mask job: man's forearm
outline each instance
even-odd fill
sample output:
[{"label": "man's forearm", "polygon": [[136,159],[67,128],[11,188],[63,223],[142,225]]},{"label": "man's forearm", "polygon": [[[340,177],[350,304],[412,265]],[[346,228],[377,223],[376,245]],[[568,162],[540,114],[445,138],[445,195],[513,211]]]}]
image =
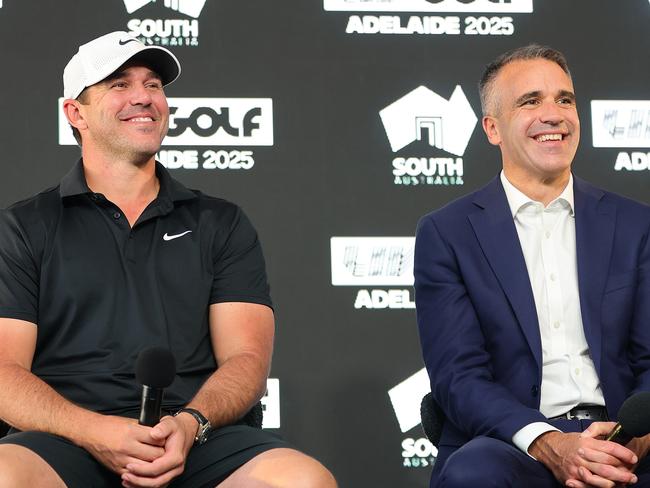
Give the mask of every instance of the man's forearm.
[{"label": "man's forearm", "polygon": [[269,371],[268,365],[257,356],[253,354],[243,353],[230,358],[225,362],[213,373],[199,390],[188,406],[198,410],[209,419],[212,426],[216,427],[229,424],[241,418],[262,396],[266,389],[266,381]]},{"label": "man's forearm", "polygon": [[553,440],[561,437],[563,433],[556,431],[549,431],[544,433],[534,440],[529,447],[528,452],[532,457],[546,465],[548,467],[553,464],[562,463],[562,456],[557,454]]},{"label": "man's forearm", "polygon": [[81,444],[85,429],[81,427],[91,425],[98,414],[75,405],[64,398],[43,381],[26,369],[16,364],[1,364],[0,369],[0,415],[7,423],[20,430],[31,430],[47,432],[64,437],[77,444]]}]

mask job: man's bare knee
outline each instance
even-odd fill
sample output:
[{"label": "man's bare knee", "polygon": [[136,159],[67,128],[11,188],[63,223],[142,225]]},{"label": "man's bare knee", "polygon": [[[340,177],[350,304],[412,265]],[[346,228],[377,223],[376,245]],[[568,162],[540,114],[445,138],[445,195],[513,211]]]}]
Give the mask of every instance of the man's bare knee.
[{"label": "man's bare knee", "polygon": [[0,446],[0,488],[66,488],[65,484],[53,469],[39,456],[32,451],[21,446],[9,444],[4,444]]},{"label": "man's bare knee", "polygon": [[235,471],[230,477],[220,484],[218,488],[231,488],[245,486],[249,488],[336,488],[337,484],[332,474],[318,461],[296,450],[283,448],[279,448],[264,452],[254,458]]}]

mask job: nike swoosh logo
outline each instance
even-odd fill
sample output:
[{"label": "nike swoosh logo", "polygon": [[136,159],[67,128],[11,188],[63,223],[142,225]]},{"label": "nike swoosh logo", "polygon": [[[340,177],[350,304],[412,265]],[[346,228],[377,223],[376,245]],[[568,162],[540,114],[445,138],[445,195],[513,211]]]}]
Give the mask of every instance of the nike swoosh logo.
[{"label": "nike swoosh logo", "polygon": [[180,234],[170,235],[167,233],[164,234],[163,239],[165,241],[169,241],[175,239],[176,239],[185,235],[192,232],[192,230],[188,230]]},{"label": "nike swoosh logo", "polygon": [[124,45],[130,42],[139,42],[135,39],[129,38],[130,39],[123,40],[119,40],[119,45]]}]

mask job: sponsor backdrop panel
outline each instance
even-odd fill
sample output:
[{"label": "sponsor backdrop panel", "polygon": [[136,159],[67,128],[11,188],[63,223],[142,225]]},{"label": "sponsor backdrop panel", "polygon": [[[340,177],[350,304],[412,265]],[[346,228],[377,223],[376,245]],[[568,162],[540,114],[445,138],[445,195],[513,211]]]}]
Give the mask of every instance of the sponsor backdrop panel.
[{"label": "sponsor backdrop panel", "polygon": [[413,234],[419,216],[487,182],[499,170],[499,152],[485,141],[480,124],[480,106],[476,85],[484,64],[502,51],[532,41],[550,44],[566,52],[575,78],[583,137],[575,165],[577,172],[594,183],[650,203],[650,64],[649,0],[613,0],[560,2],[549,0],[287,0],[282,2],[227,0],[124,0],[43,2],[0,0],[0,35],[4,77],[0,77],[2,149],[0,164],[0,203],[1,207],[56,183],[80,154],[60,116],[61,70],[80,42],[114,29],[128,30],[148,43],[168,46],[182,59],[183,75],[167,89],[172,113],[170,130],[158,157],[185,184],[240,203],[254,221],[264,244],[279,325],[269,395],[265,399],[266,427],[276,429],[298,447],[320,458],[334,471],[343,487],[425,487],[436,452],[419,428],[419,400],[428,388],[417,341],[412,288]]}]

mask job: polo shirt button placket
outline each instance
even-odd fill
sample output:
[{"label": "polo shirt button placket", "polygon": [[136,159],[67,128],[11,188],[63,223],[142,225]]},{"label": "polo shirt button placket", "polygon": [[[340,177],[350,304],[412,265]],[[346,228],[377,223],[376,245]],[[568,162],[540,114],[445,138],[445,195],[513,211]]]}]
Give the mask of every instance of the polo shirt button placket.
[{"label": "polo shirt button placket", "polygon": [[134,239],[134,230],[132,229],[128,232],[128,237],[125,248],[125,256],[128,261],[132,263],[136,263],[136,248],[135,250],[136,243]]},{"label": "polo shirt button placket", "polygon": [[121,217],[121,213],[116,211],[116,212],[113,213],[113,217],[115,220],[119,220]]}]

